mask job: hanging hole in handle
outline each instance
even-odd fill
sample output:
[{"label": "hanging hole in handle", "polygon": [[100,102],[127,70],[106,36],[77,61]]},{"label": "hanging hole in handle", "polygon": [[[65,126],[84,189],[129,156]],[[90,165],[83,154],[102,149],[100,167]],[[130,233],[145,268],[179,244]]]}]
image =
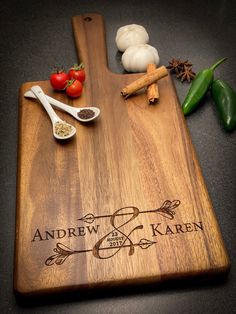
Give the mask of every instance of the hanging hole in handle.
[{"label": "hanging hole in handle", "polygon": [[92,21],[92,18],[88,16],[83,19],[88,22]]}]

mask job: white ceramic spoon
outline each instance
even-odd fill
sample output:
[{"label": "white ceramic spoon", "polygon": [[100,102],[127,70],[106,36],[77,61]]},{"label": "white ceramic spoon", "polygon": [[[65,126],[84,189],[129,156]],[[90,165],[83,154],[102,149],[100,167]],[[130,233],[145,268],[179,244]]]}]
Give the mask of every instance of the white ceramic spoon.
[{"label": "white ceramic spoon", "polygon": [[[47,112],[51,120],[53,127],[53,134],[55,138],[62,140],[68,139],[75,135],[76,131],[76,128],[73,126],[67,123],[58,117],[57,115],[48,101],[45,94],[44,93],[40,86],[34,85],[31,89],[32,92],[35,96],[36,99],[37,97]],[[60,124],[65,124],[71,129],[69,134],[65,136],[59,134],[59,131],[57,134],[56,130]]]},{"label": "white ceramic spoon", "polygon": [[[100,114],[100,109],[96,107],[83,107],[79,108],[70,106],[63,103],[47,95],[45,95],[49,103],[54,106],[54,107],[62,110],[65,111],[70,114],[76,119],[81,122],[89,122],[97,118]],[[88,109],[93,111],[94,112],[94,116],[90,118],[84,119],[80,117],[78,115],[81,110],[88,110]],[[37,98],[31,90],[25,92],[24,97],[31,98]]]}]

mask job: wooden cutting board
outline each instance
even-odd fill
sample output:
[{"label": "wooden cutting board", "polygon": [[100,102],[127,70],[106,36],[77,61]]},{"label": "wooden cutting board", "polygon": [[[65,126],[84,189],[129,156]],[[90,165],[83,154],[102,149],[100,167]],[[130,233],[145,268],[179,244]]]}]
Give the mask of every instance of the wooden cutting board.
[{"label": "wooden cutting board", "polygon": [[[121,89],[141,74],[124,75],[111,73],[107,67],[106,47],[103,20],[101,16],[94,14],[75,16],[72,21],[79,58],[85,64],[87,76],[83,94],[78,100],[69,100],[64,93],[57,93],[52,90],[48,81],[24,83],[20,89],[18,174],[15,265],[14,287],[17,292],[26,295],[110,286],[154,282],[203,274],[213,274],[228,271],[229,261],[206,187],[184,118],[170,77],[165,77],[158,82],[160,99],[157,105],[148,105],[145,91],[124,100],[120,94]],[[64,113],[58,112],[61,117],[77,128],[77,136],[67,142],[59,142],[53,138],[50,121],[41,105],[36,101],[23,98],[24,93],[34,84],[40,85],[45,93],[73,106],[91,105],[100,107],[101,115],[94,123],[83,124]]]}]

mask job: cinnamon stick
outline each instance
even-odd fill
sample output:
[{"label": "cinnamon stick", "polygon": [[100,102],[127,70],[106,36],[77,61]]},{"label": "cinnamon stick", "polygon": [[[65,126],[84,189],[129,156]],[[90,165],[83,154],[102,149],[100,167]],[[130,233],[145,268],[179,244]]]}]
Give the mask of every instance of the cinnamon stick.
[{"label": "cinnamon stick", "polygon": [[[159,98],[159,91],[157,82],[155,82],[147,86],[147,96],[149,103],[150,104],[154,104]],[[156,66],[153,62],[152,64],[148,64],[147,69],[147,73],[150,73],[156,69]]]},{"label": "cinnamon stick", "polygon": [[140,89],[147,86],[168,75],[168,71],[165,66],[162,66],[149,73],[147,73],[135,81],[125,87],[121,90],[121,94],[126,98]]}]

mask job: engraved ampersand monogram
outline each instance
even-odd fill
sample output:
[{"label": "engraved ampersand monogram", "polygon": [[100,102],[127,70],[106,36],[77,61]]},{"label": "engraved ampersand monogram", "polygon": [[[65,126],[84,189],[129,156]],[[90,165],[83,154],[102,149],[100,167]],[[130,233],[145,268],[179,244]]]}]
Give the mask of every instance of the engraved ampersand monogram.
[{"label": "engraved ampersand monogram", "polygon": [[[144,225],[139,225],[132,229],[127,235],[119,229],[121,228],[129,223],[136,218],[139,214],[139,209],[135,207],[123,207],[125,208],[118,209],[110,218],[110,223],[113,228],[111,231],[104,236],[97,242],[93,248],[93,254],[96,258],[105,259],[110,258],[118,253],[122,248],[127,247],[129,248],[129,255],[133,255],[134,253],[134,248],[135,244],[133,242],[130,237],[133,232],[138,229],[142,229]],[[107,239],[110,244],[109,248],[117,247],[116,248],[111,254],[110,254],[103,256],[100,254],[103,242],[105,242]],[[119,215],[120,214],[125,215],[126,210],[130,211],[129,212],[128,214],[130,217],[125,222],[119,225],[116,225],[116,219]],[[117,238],[122,240],[114,241],[113,242],[119,244],[116,246],[117,245],[112,246],[112,240],[109,241],[109,239],[115,239]],[[134,212],[130,212],[131,209]]]},{"label": "engraved ampersand monogram", "polygon": [[[140,211],[137,207],[131,206],[124,207],[117,210],[111,215],[96,216],[90,213],[77,220],[90,224],[99,219],[109,219],[111,230],[99,239],[92,248],[80,250],[74,250],[61,243],[57,243],[53,251],[56,253],[47,258],[44,265],[50,266],[55,264],[58,265],[62,265],[69,256],[77,254],[88,253],[88,252],[92,253],[95,258],[102,259],[108,259],[118,254],[121,249],[127,248],[129,257],[135,253],[135,247],[138,247],[142,249],[146,249],[157,242],[142,238],[141,238],[139,242],[133,242],[132,235],[135,231],[143,229],[143,224],[138,224],[126,233],[124,229],[141,214],[158,214],[170,220],[174,219],[175,211],[173,210],[180,205],[180,201],[176,200],[172,201],[166,200],[159,208],[151,210],[146,210]],[[122,222],[117,223],[118,217],[123,217]]]}]

